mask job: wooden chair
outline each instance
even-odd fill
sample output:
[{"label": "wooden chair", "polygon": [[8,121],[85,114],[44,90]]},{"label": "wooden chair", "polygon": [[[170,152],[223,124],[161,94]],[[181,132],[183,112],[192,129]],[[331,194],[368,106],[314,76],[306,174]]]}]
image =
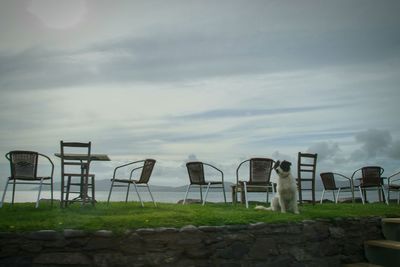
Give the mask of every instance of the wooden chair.
[{"label": "wooden chair", "polygon": [[[13,184],[12,199],[12,205],[14,202],[16,184],[39,184],[39,190],[36,203],[35,208],[39,208],[39,204],[42,187],[44,185],[49,185],[51,189],[51,204],[53,204],[53,184],[54,164],[48,156],[41,154],[37,152],[29,151],[11,151],[4,156],[10,161],[11,176],[8,179],[4,190],[0,205],[0,209],[3,205],[4,201],[7,190],[8,184]],[[50,163],[51,167],[50,176],[38,176],[38,162],[40,157],[44,158]],[[50,181],[46,182],[43,181]]]},{"label": "wooden chair", "polygon": [[[299,203],[302,204],[303,202],[303,191],[311,191],[311,202],[314,206],[316,201],[315,194],[315,181],[317,161],[317,154],[298,152],[297,175],[297,182],[299,198]],[[309,185],[308,187],[305,187],[305,183]]]},{"label": "wooden chair", "polygon": [[[323,172],[325,173],[320,173],[320,175],[324,188],[322,192],[320,203],[322,204],[323,202],[323,198],[326,191],[332,191],[333,195],[333,199],[335,203],[337,203],[339,198],[340,192],[346,191],[352,193],[352,200],[354,203],[354,192],[351,178],[350,178],[338,173],[328,172]],[[346,185],[348,181],[348,185],[344,186],[342,185],[344,180],[346,180]],[[335,191],[337,191],[337,195],[335,197]],[[342,181],[340,181],[340,178],[342,178]],[[336,182],[338,181],[339,183]]]},{"label": "wooden chair", "polygon": [[[253,192],[266,192],[266,202],[268,203],[270,189],[274,194],[274,186],[270,180],[274,162],[274,160],[267,158],[251,158],[240,163],[236,171],[236,189],[235,199],[239,191],[244,197],[246,208],[248,208],[248,193]],[[248,180],[239,180],[239,171],[242,165],[247,162],[249,162],[249,175]],[[232,201],[236,202],[235,200]]]},{"label": "wooden chair", "polygon": [[[365,204],[366,198],[366,192],[369,190],[377,190],[379,195],[379,198],[381,198],[380,194],[382,193],[383,198],[382,200],[388,204],[385,197],[383,182],[382,175],[384,171],[383,167],[377,166],[368,166],[357,169],[354,173],[353,173],[351,178],[352,178],[354,184],[354,179],[360,180],[359,181],[358,187],[362,201],[363,204]],[[357,173],[361,173],[361,177],[357,179],[355,177]]]},{"label": "wooden chair", "polygon": [[[183,202],[185,205],[189,191],[192,186],[198,186],[200,191],[200,198],[202,202],[202,205],[205,205],[209,189],[218,188],[222,188],[224,199],[225,204],[226,202],[226,194],[224,184],[224,175],[222,171],[214,166],[213,165],[197,161],[193,162],[189,162],[185,164],[187,168],[190,181],[190,183],[187,188]],[[211,180],[205,180],[204,166],[210,167],[215,170],[221,175],[221,181]],[[203,200],[202,187],[206,186],[206,192]]]},{"label": "wooden chair", "polygon": [[[127,203],[129,194],[130,186],[132,183],[134,187],[140,202],[143,208],[144,206],[143,201],[139,194],[138,187],[146,187],[155,206],[157,206],[152,194],[148,185],[149,180],[156,162],[156,160],[152,159],[147,159],[145,160],[136,161],[121,165],[116,167],[114,170],[113,176],[111,180],[111,185],[108,197],[107,203],[109,203],[113,187],[127,187],[125,202]],[[129,177],[122,177],[120,173],[128,168],[133,165],[137,164],[139,163],[143,163],[141,166],[130,169],[129,173],[130,173]],[[133,179],[133,175],[136,170],[141,170],[141,172],[137,179]]]},{"label": "wooden chair", "polygon": [[[68,142],[60,141],[61,159],[61,207],[65,207],[74,202],[80,202],[83,204],[90,203],[95,206],[95,174],[90,174],[91,152],[91,142],[84,143],[80,142]],[[77,194],[76,198],[70,199],[70,194]],[[89,189],[91,189],[91,195],[88,194]]]}]

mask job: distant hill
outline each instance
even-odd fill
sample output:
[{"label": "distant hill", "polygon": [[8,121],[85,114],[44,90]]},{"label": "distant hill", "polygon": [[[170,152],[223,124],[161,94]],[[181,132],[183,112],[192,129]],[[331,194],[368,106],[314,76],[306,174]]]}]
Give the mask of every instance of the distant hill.
[{"label": "distant hill", "polygon": [[[154,185],[150,184],[151,191],[158,192],[185,192],[187,189],[187,185],[175,187],[155,185]],[[96,191],[108,191],[110,190],[111,182],[108,178],[107,180],[99,180],[95,181]],[[233,185],[233,183],[229,182],[225,182],[224,184],[226,192],[227,191],[231,191],[231,185]],[[126,191],[126,188],[117,187],[113,187],[113,191]],[[62,186],[60,182],[55,182],[54,185],[55,190],[60,190],[58,189]],[[139,188],[140,191],[147,190],[146,188]],[[37,190],[38,187],[35,187],[30,190]],[[132,185],[130,190],[134,190],[133,186]]]}]

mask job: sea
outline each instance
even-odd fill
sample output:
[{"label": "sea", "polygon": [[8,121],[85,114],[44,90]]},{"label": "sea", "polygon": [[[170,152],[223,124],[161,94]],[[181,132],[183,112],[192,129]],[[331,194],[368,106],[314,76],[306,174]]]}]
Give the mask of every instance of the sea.
[{"label": "sea", "polygon": [[[180,200],[184,199],[185,195],[185,192],[167,192],[165,191],[161,192],[151,191],[156,202],[163,203],[176,203]],[[35,202],[38,195],[38,191],[15,191],[15,203],[30,202]],[[212,191],[208,193],[207,202],[223,202],[224,200],[223,195],[221,191]],[[266,193],[249,193],[249,201],[253,201],[266,202]],[[112,193],[111,200],[116,202],[125,201],[126,192],[120,191],[116,191]],[[107,201],[109,191],[96,191],[96,201]],[[379,199],[377,191],[368,191],[368,202],[375,202]],[[199,190],[192,189],[188,195],[188,199],[200,199],[200,195]],[[145,191],[139,193],[143,201],[147,202],[151,201],[150,195]],[[133,189],[129,195],[128,201],[139,201],[136,193]],[[50,199],[51,196],[50,191],[42,191],[40,198],[43,199]],[[6,203],[11,201],[12,192],[9,189],[4,200]],[[340,193],[340,198],[350,198],[352,193],[346,192]],[[333,200],[333,196],[331,192],[326,192],[324,198],[325,199]],[[232,196],[230,191],[226,191],[227,202],[232,202]],[[303,192],[303,199],[311,199],[310,192]],[[54,199],[60,199],[60,191],[54,191]],[[322,193],[321,191],[316,191],[316,200],[319,201]],[[358,192],[354,192],[356,198],[360,196]],[[203,189],[203,198],[205,193]],[[270,192],[270,200],[272,196]]]}]

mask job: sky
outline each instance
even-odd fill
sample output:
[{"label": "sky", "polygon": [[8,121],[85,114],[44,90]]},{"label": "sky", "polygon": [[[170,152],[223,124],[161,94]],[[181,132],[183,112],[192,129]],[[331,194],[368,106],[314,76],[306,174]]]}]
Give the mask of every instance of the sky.
[{"label": "sky", "polygon": [[[295,172],[298,151],[318,153],[318,172],[333,171],[350,176],[354,170],[367,165],[383,166],[386,176],[400,169],[400,124],[398,120],[400,109],[400,1],[350,0],[251,1],[225,0],[110,1],[100,0],[18,0],[14,1],[0,0],[0,155],[12,150],[33,150],[50,156],[56,165],[55,180],[59,180],[60,160],[53,155],[59,151],[59,140],[92,142],[92,152],[109,154],[111,162],[94,162],[91,167],[97,179],[110,179],[114,167],[126,162],[150,158],[158,160],[150,184],[178,186],[189,183],[184,162],[198,160],[212,164],[224,171],[225,181],[234,182],[236,169],[241,161],[254,157],[263,157],[292,161]],[[3,156],[0,160],[0,172],[2,183],[10,172],[7,160]]]}]

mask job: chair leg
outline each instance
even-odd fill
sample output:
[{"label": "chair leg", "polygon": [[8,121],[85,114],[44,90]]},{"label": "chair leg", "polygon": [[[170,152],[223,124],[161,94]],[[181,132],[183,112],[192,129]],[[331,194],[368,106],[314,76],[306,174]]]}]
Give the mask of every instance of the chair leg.
[{"label": "chair leg", "polygon": [[151,198],[153,202],[155,207],[157,207],[157,205],[150,190],[150,188],[147,184],[146,186],[149,192]]},{"label": "chair leg", "polygon": [[224,201],[226,205],[226,196],[225,187],[223,183],[222,186],[223,193],[224,197]]},{"label": "chair leg", "polygon": [[2,199],[1,198],[0,208],[2,208],[4,201],[8,186],[10,179],[8,179],[6,183],[5,188],[3,192]]},{"label": "chair leg", "polygon": [[244,194],[245,192],[244,196],[246,205],[246,208],[248,208],[248,204],[247,193],[247,183],[246,182],[242,183],[244,184]]},{"label": "chair leg", "polygon": [[43,179],[43,177],[40,182],[38,195],[36,203],[35,208],[38,208],[39,206],[40,197],[42,189]]},{"label": "chair leg", "polygon": [[320,204],[324,203],[323,202],[323,198],[325,193],[325,189],[323,189],[320,201]]},{"label": "chair leg", "polygon": [[144,207],[144,205],[139,193],[138,190],[137,186],[135,182],[133,182],[134,187],[138,196],[139,200],[141,203],[142,207]]},{"label": "chair leg", "polygon": [[361,187],[359,185],[359,190],[362,202],[363,206],[365,203],[365,202]]},{"label": "chair leg", "polygon": [[184,199],[182,204],[184,205],[186,201],[188,193],[189,193],[189,190],[191,186],[191,184],[189,184],[186,191]]},{"label": "chair leg", "polygon": [[339,196],[341,189],[342,188],[339,188],[337,193],[335,202],[337,205],[339,197]]},{"label": "chair leg", "polygon": [[13,187],[12,196],[12,200],[11,204],[13,207],[15,195],[16,181],[14,178],[13,183]]},{"label": "chair leg", "polygon": [[381,186],[382,196],[384,201],[388,206],[389,204],[389,200],[390,199],[386,198],[384,190],[384,186],[382,184]]},{"label": "chair leg", "polygon": [[71,181],[71,176],[68,176],[67,183],[66,193],[65,198],[65,207],[68,206],[69,198],[70,185]]},{"label": "chair leg", "polygon": [[400,204],[400,189],[398,192],[397,204]]},{"label": "chair leg", "polygon": [[112,191],[114,183],[114,181],[113,179],[110,187],[110,189],[108,197],[107,204],[109,204]]},{"label": "chair leg", "polygon": [[206,202],[206,200],[208,193],[211,183],[209,182],[207,187],[204,199],[202,205],[204,206]]},{"label": "chair leg", "polygon": [[53,206],[53,202],[54,198],[53,193],[53,178],[51,178],[51,206]]},{"label": "chair leg", "polygon": [[95,198],[95,178],[96,177],[92,176],[92,205],[94,206],[96,201]]},{"label": "chair leg", "polygon": [[126,195],[125,203],[129,202],[128,201],[128,199],[130,188],[130,184],[132,183],[128,183]]}]

